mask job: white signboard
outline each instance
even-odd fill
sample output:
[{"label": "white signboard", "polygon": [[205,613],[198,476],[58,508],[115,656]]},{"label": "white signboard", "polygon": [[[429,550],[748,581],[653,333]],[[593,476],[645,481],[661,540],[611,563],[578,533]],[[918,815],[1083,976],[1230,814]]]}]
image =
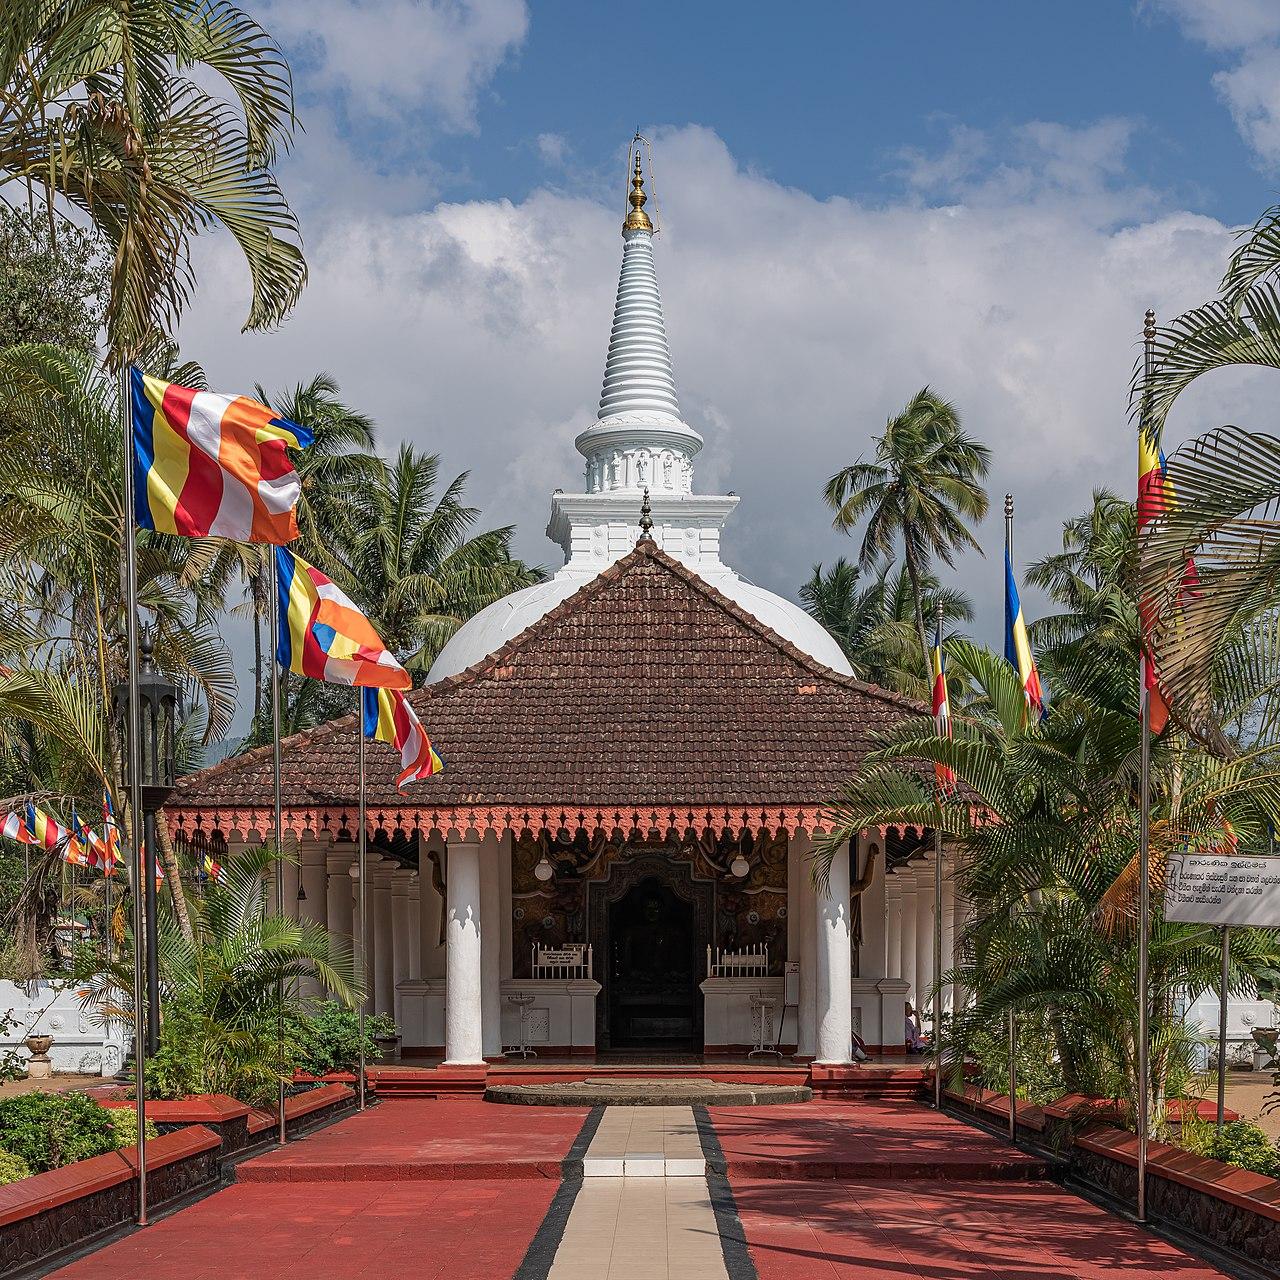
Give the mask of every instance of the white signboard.
[{"label": "white signboard", "polygon": [[1206,923],[1239,926],[1261,926],[1280,927],[1280,857],[1255,857],[1183,854],[1169,857],[1164,900],[1164,916],[1167,921]]}]

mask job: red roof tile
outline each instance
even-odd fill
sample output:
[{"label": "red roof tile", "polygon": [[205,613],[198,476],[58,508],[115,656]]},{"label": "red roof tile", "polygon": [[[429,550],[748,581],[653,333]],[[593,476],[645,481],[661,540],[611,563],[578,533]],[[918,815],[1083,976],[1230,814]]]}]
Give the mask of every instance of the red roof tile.
[{"label": "red roof tile", "polygon": [[[925,713],[915,702],[833,672],[801,652],[651,543],[646,541],[518,636],[470,670],[412,693],[411,700],[446,765],[445,773],[396,793],[397,755],[383,744],[370,743],[366,752],[369,808],[541,805],[597,807],[811,806],[824,804],[859,765],[878,734],[905,715]],[[355,717],[346,717],[283,742],[283,800],[286,807],[354,806],[358,785]],[[271,805],[270,748],[260,748],[182,780],[166,809],[174,816],[221,809],[265,809]]]}]

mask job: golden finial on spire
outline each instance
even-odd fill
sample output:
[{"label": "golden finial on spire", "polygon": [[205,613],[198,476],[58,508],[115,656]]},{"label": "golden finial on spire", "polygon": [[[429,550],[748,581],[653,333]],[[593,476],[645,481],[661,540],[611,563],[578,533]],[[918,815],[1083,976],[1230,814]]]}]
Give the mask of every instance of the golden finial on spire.
[{"label": "golden finial on spire", "polygon": [[623,229],[624,233],[635,230],[653,231],[653,224],[643,208],[647,200],[642,173],[642,162],[640,146],[636,145],[634,155],[634,169],[631,179],[631,189],[628,199],[631,209],[624,221]]}]

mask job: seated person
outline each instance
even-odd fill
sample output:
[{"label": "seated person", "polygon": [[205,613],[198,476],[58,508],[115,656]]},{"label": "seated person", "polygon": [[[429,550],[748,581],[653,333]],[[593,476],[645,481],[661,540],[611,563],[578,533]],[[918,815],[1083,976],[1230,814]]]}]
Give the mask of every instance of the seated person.
[{"label": "seated person", "polygon": [[922,1033],[918,1018],[911,1003],[907,1002],[905,1006],[905,1044],[908,1053],[924,1054],[929,1050],[929,1040]]},{"label": "seated person", "polygon": [[863,1062],[867,1061],[869,1056],[865,1042],[855,1031],[852,1035],[852,1056],[856,1062]]}]

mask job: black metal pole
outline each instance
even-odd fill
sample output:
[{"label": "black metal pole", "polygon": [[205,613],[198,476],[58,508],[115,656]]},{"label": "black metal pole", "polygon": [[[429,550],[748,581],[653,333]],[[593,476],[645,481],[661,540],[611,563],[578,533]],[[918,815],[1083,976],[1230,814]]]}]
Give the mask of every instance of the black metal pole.
[{"label": "black metal pole", "polygon": [[1217,1110],[1216,1126],[1218,1133],[1222,1132],[1225,1116],[1225,1095],[1226,1087],[1230,946],[1230,927],[1226,925],[1222,927],[1221,950],[1221,973],[1219,993],[1218,1061]]},{"label": "black metal pole", "polygon": [[160,1018],[159,972],[157,939],[156,844],[156,816],[154,812],[144,811],[145,934],[147,985],[147,1010],[146,1027],[148,1056],[154,1056],[159,1049]]}]

